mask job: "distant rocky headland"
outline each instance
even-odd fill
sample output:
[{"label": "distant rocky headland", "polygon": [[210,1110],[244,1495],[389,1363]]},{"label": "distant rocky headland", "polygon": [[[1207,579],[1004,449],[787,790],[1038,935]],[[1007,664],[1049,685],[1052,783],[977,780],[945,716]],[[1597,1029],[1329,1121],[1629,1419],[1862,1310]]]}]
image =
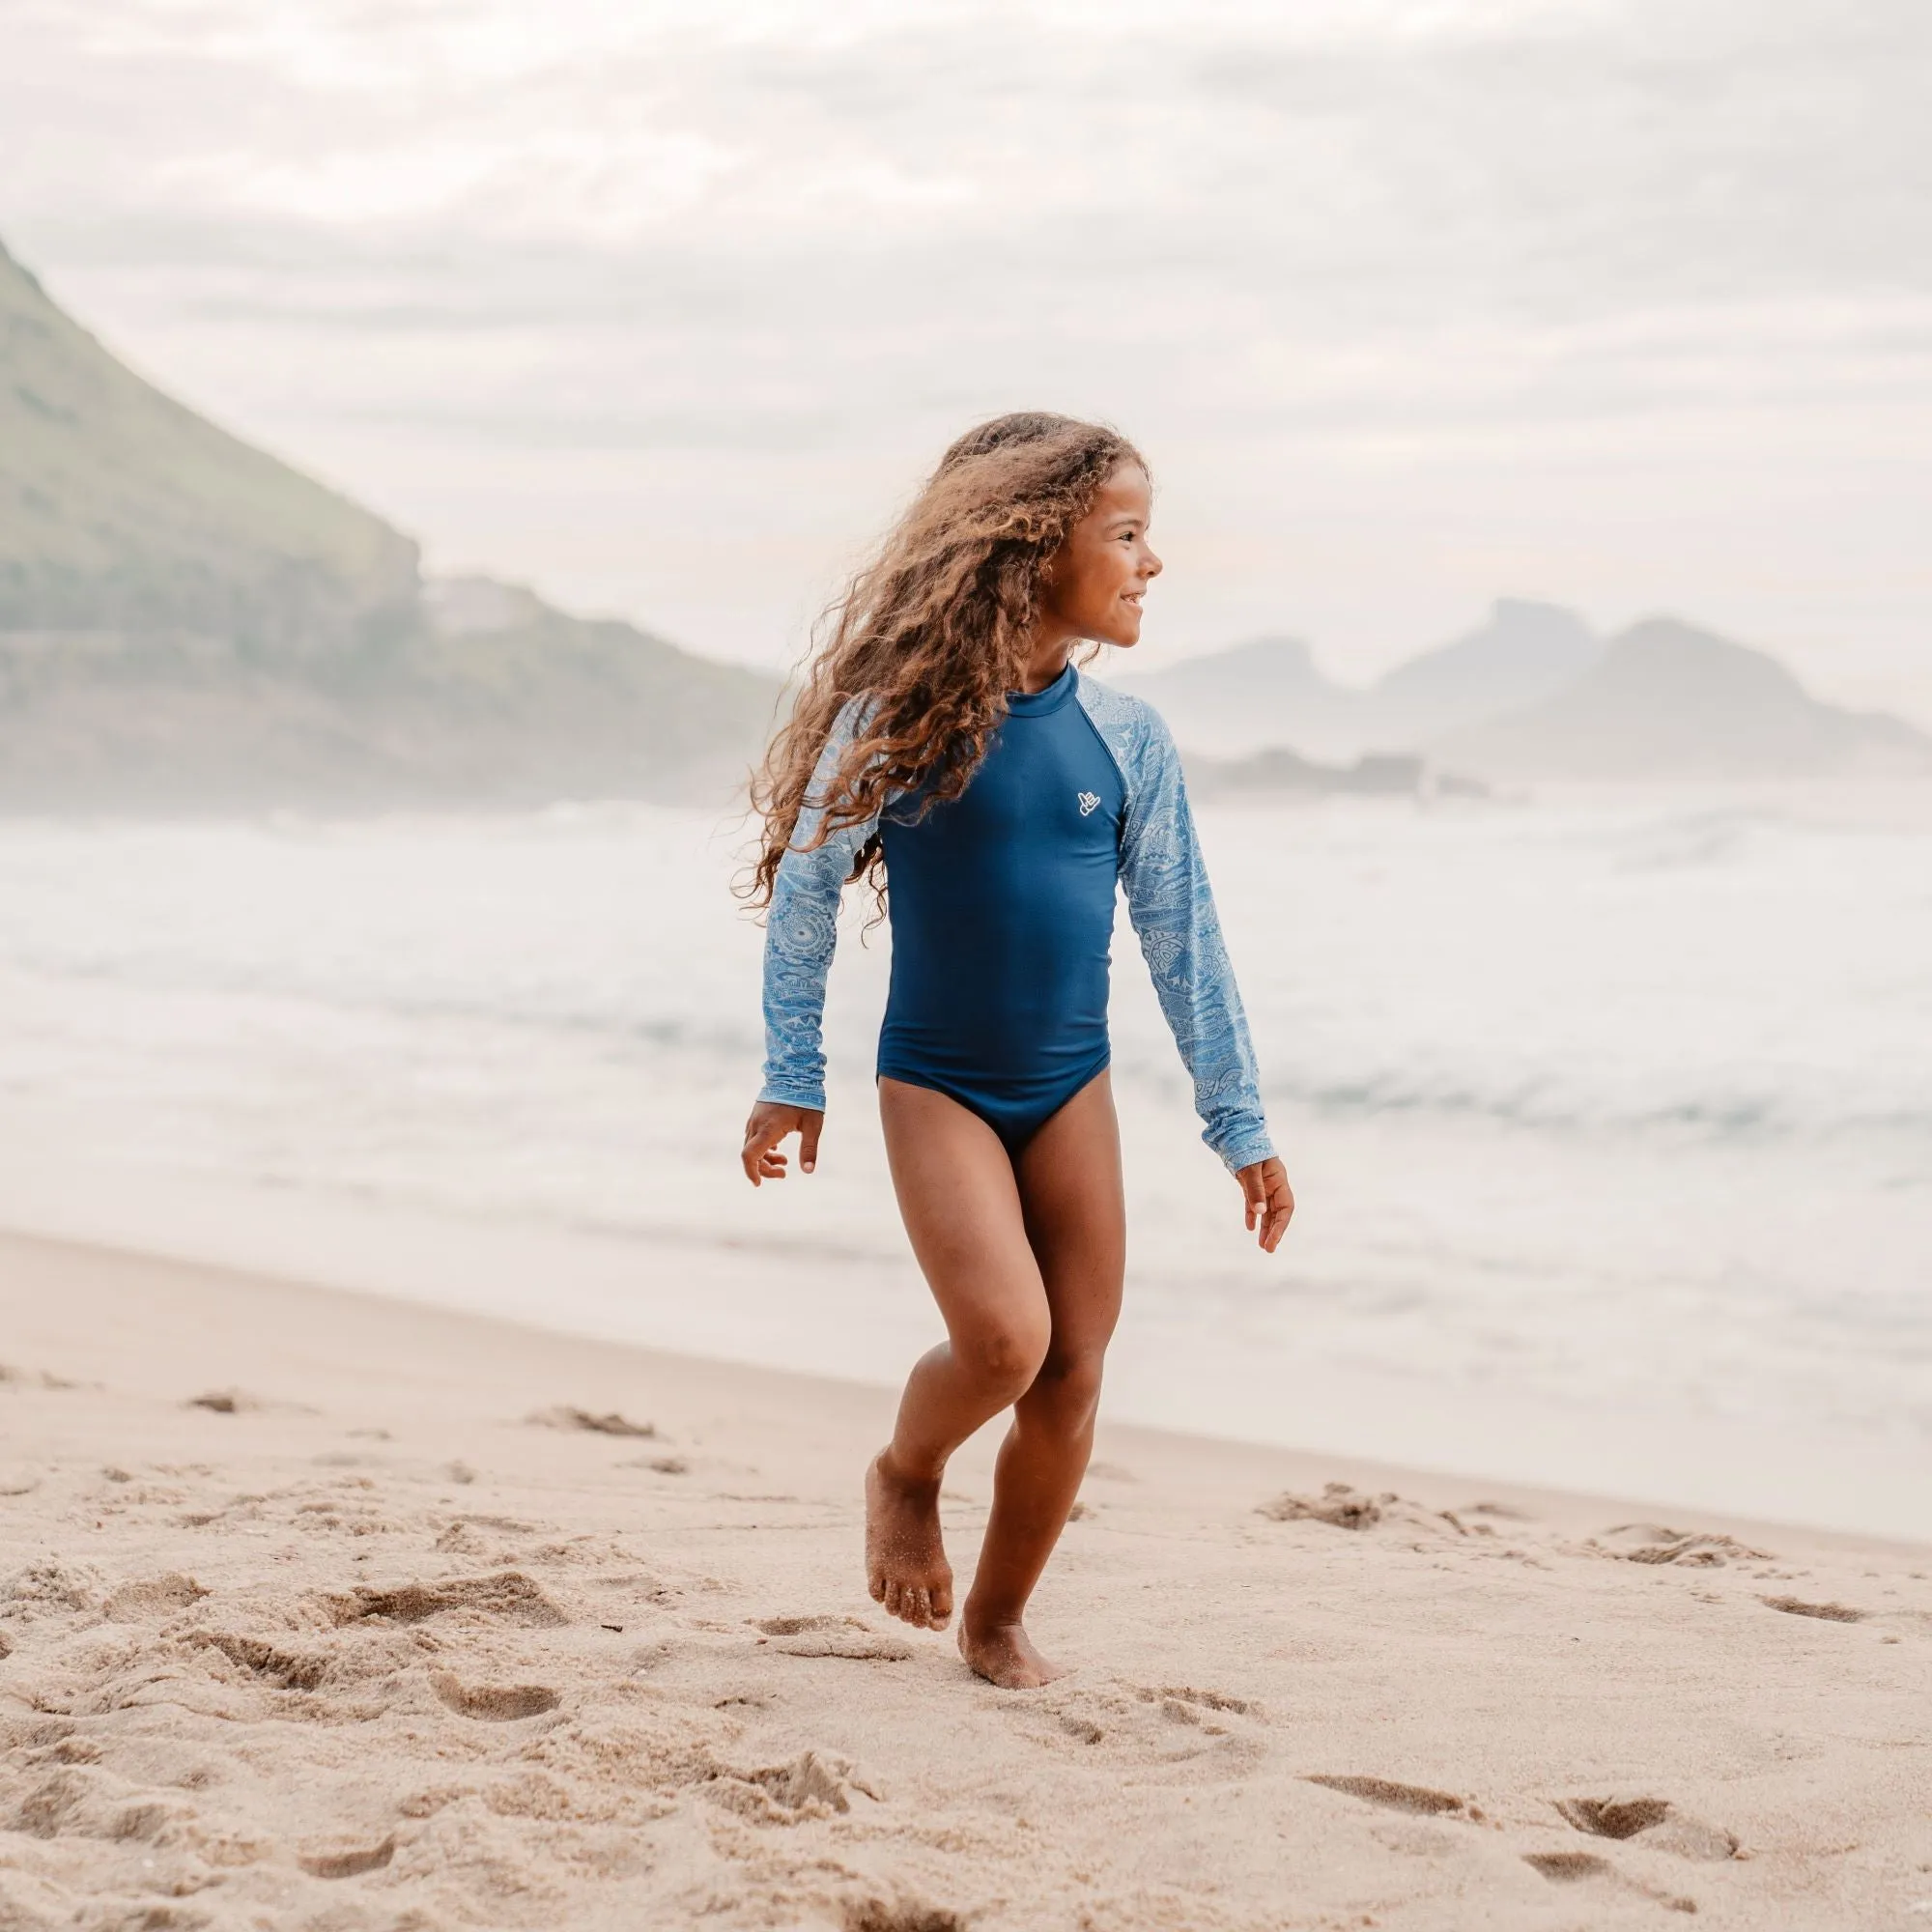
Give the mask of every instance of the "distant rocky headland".
[{"label": "distant rocky headland", "polygon": [[[378,516],[197,415],[132,372],[51,300],[33,276],[0,246],[0,810],[121,812],[525,806],[567,798],[724,799],[754,757],[783,700],[780,680],[686,651],[627,622],[578,618],[494,579],[424,580],[416,544]],[[1150,697],[1169,719],[1204,792],[1482,792],[1487,782],[1575,777],[1613,781],[1932,773],[1932,740],[1901,721],[1821,704],[1772,658],[1674,620],[1655,619],[1606,640],[1558,607],[1504,600],[1479,629],[1359,689],[1327,680],[1298,639],[1265,638],[1145,676],[1118,664],[1109,679]]]}]

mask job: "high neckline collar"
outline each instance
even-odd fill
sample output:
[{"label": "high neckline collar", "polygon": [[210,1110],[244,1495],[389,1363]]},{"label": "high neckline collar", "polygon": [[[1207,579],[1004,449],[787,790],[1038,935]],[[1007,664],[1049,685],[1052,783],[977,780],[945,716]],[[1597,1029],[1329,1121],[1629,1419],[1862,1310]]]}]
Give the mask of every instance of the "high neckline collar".
[{"label": "high neckline collar", "polygon": [[1009,715],[1036,716],[1056,710],[1072,696],[1077,678],[1076,669],[1070,658],[1062,671],[1051,683],[1035,693],[1011,692],[1005,695]]}]

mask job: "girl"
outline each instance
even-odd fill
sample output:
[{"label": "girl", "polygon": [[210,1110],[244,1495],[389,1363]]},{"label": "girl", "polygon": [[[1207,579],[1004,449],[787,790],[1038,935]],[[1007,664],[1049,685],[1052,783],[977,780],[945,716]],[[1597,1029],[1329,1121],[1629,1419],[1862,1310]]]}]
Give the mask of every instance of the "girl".
[{"label": "girl", "polygon": [[1104,1352],[1121,1309],[1125,1216],[1106,1028],[1110,939],[1119,886],[1194,1088],[1207,1141],[1237,1179],[1262,1248],[1273,1252],[1293,1215],[1293,1194],[1266,1134],[1253,1055],[1168,731],[1151,708],[1084,678],[1069,660],[1076,643],[1135,644],[1147,587],[1163,567],[1148,544],[1151,478],[1137,451],[1111,430],[1047,413],[999,417],[956,440],[878,555],[853,582],[753,788],[765,826],[753,895],[769,908],[765,952],[766,1079],[744,1134],[743,1170],[754,1185],[787,1172],[781,1142],[797,1132],[802,1170],[814,1170],[825,1109],[821,1012],[842,886],[867,878],[890,913],[894,951],[876,1084],[898,1208],[949,1335],[912,1369],[892,1439],[867,1473],[867,1573],[871,1596],[909,1624],[942,1630],[953,1606],[937,1502],[949,1456],[1009,1405],[1015,1416],[998,1457],[993,1505],[957,1640],[970,1667],[1001,1688],[1037,1687],[1061,1674],[1028,1638],[1021,1616],[1074,1502],[1090,1455]]}]

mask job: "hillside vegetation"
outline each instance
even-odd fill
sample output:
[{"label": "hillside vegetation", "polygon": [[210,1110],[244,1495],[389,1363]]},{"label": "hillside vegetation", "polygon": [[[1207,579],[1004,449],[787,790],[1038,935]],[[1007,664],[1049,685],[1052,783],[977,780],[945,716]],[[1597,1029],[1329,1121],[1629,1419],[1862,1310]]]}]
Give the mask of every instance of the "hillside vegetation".
[{"label": "hillside vegetation", "polygon": [[417,594],[417,547],[376,516],[204,420],[131,372],[52,302],[36,280],[0,246],[0,627],[88,630],[180,627],[275,646],[334,641],[347,630],[409,613]]},{"label": "hillside vegetation", "polygon": [[208,422],[128,370],[49,298],[34,277],[0,247],[0,810],[242,810],[287,805],[365,810],[415,804],[528,804],[562,797],[717,797],[755,753],[780,699],[777,680],[694,656],[625,622],[576,619],[525,591],[484,580],[424,584],[415,543],[374,514]]}]

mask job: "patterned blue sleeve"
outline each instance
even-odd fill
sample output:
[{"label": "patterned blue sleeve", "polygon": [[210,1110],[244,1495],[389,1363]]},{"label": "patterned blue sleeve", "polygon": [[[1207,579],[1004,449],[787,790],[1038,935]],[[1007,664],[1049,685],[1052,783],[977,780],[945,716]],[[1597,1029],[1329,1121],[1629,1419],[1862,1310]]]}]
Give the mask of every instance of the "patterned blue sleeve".
[{"label": "patterned blue sleeve", "polygon": [[781,861],[766,923],[763,991],[766,1054],[760,1100],[819,1110],[826,1107],[822,1020],[827,977],[835,953],[840,898],[858,853],[876,830],[876,818],[839,828],[813,849],[804,850],[820,823],[825,793],[860,723],[860,700],[854,698],[841,709],[822,750],[789,849]]},{"label": "patterned blue sleeve", "polygon": [[1122,879],[1134,925],[1158,999],[1192,1081],[1205,1140],[1233,1173],[1273,1155],[1260,1096],[1258,1068],[1187,800],[1179,756],[1164,721],[1146,703],[1081,676],[1078,696],[1121,771],[1127,798],[1122,843]]}]

